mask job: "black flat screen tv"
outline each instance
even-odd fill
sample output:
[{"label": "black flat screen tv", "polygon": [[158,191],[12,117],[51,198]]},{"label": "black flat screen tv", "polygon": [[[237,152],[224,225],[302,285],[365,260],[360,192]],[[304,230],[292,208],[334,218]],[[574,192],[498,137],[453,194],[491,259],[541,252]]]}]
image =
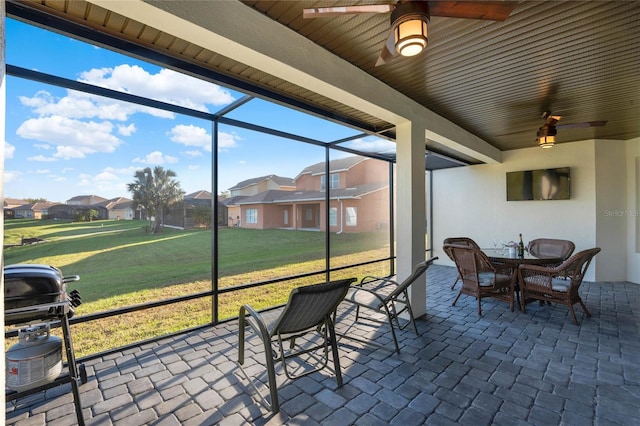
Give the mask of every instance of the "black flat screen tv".
[{"label": "black flat screen tv", "polygon": [[540,200],[563,200],[570,199],[570,167],[506,172],[507,201]]}]

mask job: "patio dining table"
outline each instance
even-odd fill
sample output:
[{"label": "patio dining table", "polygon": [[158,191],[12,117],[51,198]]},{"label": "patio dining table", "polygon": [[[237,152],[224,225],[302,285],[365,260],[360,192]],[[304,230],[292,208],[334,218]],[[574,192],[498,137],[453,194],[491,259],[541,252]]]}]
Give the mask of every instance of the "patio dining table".
[{"label": "patio dining table", "polygon": [[509,265],[513,267],[513,274],[512,278],[517,299],[518,305],[520,307],[520,294],[518,278],[518,266],[522,264],[547,265],[555,265],[562,263],[563,259],[561,257],[553,256],[535,256],[526,251],[524,255],[525,256],[511,255],[507,249],[489,248],[480,249],[484,252],[491,262],[496,263]]}]

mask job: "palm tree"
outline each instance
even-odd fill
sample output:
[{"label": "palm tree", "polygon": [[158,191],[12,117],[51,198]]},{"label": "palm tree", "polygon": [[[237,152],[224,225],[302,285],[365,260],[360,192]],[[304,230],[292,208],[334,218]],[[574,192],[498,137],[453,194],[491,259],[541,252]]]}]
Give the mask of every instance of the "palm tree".
[{"label": "palm tree", "polygon": [[153,226],[153,233],[159,233],[161,230],[161,226],[164,208],[182,200],[185,193],[180,187],[180,183],[175,179],[176,173],[171,170],[165,170],[162,166],[157,166],[152,170],[148,167],[143,170],[136,171],[135,176],[135,181],[127,185],[128,191],[132,193],[133,203],[133,209],[140,207],[146,211],[151,225],[151,218],[155,216],[155,222]]}]

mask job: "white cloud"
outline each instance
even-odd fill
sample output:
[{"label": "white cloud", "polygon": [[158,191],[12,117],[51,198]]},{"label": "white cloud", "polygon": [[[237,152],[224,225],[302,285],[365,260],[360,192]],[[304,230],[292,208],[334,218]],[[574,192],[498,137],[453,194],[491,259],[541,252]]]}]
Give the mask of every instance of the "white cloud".
[{"label": "white cloud", "polygon": [[188,168],[189,171],[193,171],[201,169],[200,168],[200,166],[196,165],[189,165]]},{"label": "white cloud", "polygon": [[385,139],[379,138],[368,138],[366,139],[357,139],[349,143],[348,146],[351,148],[365,152],[374,152],[379,153],[396,152],[396,144],[393,142]]},{"label": "white cloud", "polygon": [[45,162],[53,162],[58,161],[58,159],[51,157],[46,157],[42,155],[37,155],[39,156],[28,157],[27,159],[28,161]]},{"label": "white cloud", "polygon": [[12,145],[5,141],[4,144],[4,156],[5,160],[8,159],[12,159],[15,152],[15,146]]},{"label": "white cloud", "polygon": [[15,171],[5,170],[4,173],[4,182],[5,184],[14,182],[15,181],[23,174],[19,171]]},{"label": "white cloud", "polygon": [[88,154],[99,153],[112,153],[123,142],[111,134],[113,126],[109,121],[97,122],[91,121],[85,122],[58,116],[28,119],[21,124],[16,132],[22,138],[49,142],[57,145],[53,158],[60,159],[83,158]]},{"label": "white cloud", "polygon": [[34,147],[38,149],[47,150],[51,149],[52,148],[51,145],[47,144],[41,144],[35,143],[37,144],[33,144]]},{"label": "white cloud", "polygon": [[[168,135],[172,141],[187,146],[193,146],[201,149],[207,152],[211,152],[212,148],[212,138],[210,133],[204,128],[192,125],[177,125],[168,132]],[[218,142],[219,150],[222,151],[237,147],[240,140],[242,140],[236,133],[218,132]]]},{"label": "white cloud", "polygon": [[118,133],[123,136],[129,136],[133,134],[137,130],[135,124],[131,123],[133,124],[131,124],[127,126],[122,125],[118,125]]},{"label": "white cloud", "polygon": [[135,163],[139,163],[151,165],[158,165],[175,163],[179,160],[175,157],[171,156],[162,154],[163,153],[159,151],[155,151],[147,154],[145,158],[136,158],[132,161]]},{"label": "white cloud", "polygon": [[48,174],[52,172],[48,169],[38,169],[34,171],[36,172],[34,173],[39,174]]},{"label": "white cloud", "polygon": [[211,136],[204,128],[192,125],[177,125],[171,129],[168,133],[171,141],[188,146],[194,146],[205,150],[211,152],[211,146],[212,140]]},{"label": "white cloud", "polygon": [[188,151],[184,151],[180,153],[183,155],[189,157],[199,157],[203,156],[202,152],[197,150],[190,150]]},{"label": "white cloud", "polygon": [[218,85],[167,69],[161,69],[157,74],[152,74],[140,67],[123,64],[112,68],[93,69],[80,74],[79,81],[158,100],[165,102],[203,111],[208,111],[206,105],[222,106],[231,103],[234,99],[230,92]]},{"label": "white cloud", "polygon": [[170,112],[119,101],[72,90],[67,90],[67,96],[57,99],[48,92],[44,91],[39,91],[31,98],[24,96],[19,97],[22,104],[31,107],[34,113],[42,117],[47,116],[59,116],[77,119],[93,119],[124,121],[128,120],[130,116],[136,113],[144,112],[154,116],[165,118],[173,118],[174,114]]},{"label": "white cloud", "polygon": [[218,144],[219,150],[226,150],[229,148],[234,148],[238,146],[237,144],[241,139],[237,134],[233,133],[219,132],[218,135]]},{"label": "white cloud", "polygon": [[120,168],[106,167],[94,175],[87,173],[81,173],[78,178],[74,178],[75,185],[82,188],[88,188],[95,193],[104,194],[108,199],[117,196],[127,196],[127,183],[133,181],[133,177],[137,168],[131,167]]}]

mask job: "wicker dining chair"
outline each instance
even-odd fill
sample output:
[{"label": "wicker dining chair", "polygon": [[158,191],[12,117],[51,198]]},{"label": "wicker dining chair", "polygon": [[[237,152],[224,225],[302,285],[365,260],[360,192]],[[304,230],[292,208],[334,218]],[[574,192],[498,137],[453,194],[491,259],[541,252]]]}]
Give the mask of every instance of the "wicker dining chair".
[{"label": "wicker dining chair", "polygon": [[461,289],[451,305],[454,306],[462,294],[468,295],[477,299],[478,315],[482,316],[481,298],[491,297],[509,303],[512,313],[514,309],[514,277],[512,267],[504,264],[493,264],[481,249],[453,244],[444,244],[443,249],[448,256],[454,260],[462,282]]},{"label": "wicker dining chair", "polygon": [[[239,312],[239,332],[238,365],[241,371],[258,394],[262,402],[274,413],[280,411],[275,372],[275,362],[281,360],[286,378],[296,379],[320,370],[328,366],[329,356],[327,348],[331,347],[335,374],[338,386],[342,387],[342,378],[333,319],[336,308],[344,298],[351,284],[356,281],[356,277],[329,282],[294,288],[290,293],[287,304],[283,308],[259,313],[249,305],[243,305]],[[245,362],[245,329],[248,325],[260,338],[264,347],[270,402],[256,385],[256,379],[252,379],[243,366]],[[297,374],[290,373],[286,360],[297,357],[299,363],[306,365],[302,372]],[[283,343],[286,339],[290,343],[289,349],[285,349]],[[310,333],[314,334],[316,340],[311,340],[307,337]],[[303,343],[296,346],[296,339]],[[322,341],[318,344],[317,339],[318,335]],[[315,361],[311,366],[309,360]],[[318,351],[322,351],[318,357]]]},{"label": "wicker dining chair", "polygon": [[600,252],[601,248],[593,248],[578,252],[565,261],[560,265],[553,267],[549,267],[534,265],[520,265],[518,271],[521,294],[520,302],[522,311],[525,313],[526,301],[531,299],[568,305],[574,324],[579,325],[573,306],[578,302],[588,318],[592,316],[579,295],[579,290],[585,274],[593,257]]},{"label": "wicker dining chair", "polygon": [[[450,237],[443,240],[443,245],[453,244],[471,247],[475,248],[480,249],[479,245],[472,239],[467,237]],[[458,282],[461,278],[459,274],[458,274],[455,280],[451,286],[451,290],[453,290]],[[447,254],[453,262],[454,261],[448,253]]]},{"label": "wicker dining chair", "polygon": [[535,239],[530,241],[527,246],[527,251],[532,255],[538,257],[558,257],[564,260],[568,259],[573,253],[575,249],[574,243],[568,240],[545,238],[541,238],[539,239]]}]

